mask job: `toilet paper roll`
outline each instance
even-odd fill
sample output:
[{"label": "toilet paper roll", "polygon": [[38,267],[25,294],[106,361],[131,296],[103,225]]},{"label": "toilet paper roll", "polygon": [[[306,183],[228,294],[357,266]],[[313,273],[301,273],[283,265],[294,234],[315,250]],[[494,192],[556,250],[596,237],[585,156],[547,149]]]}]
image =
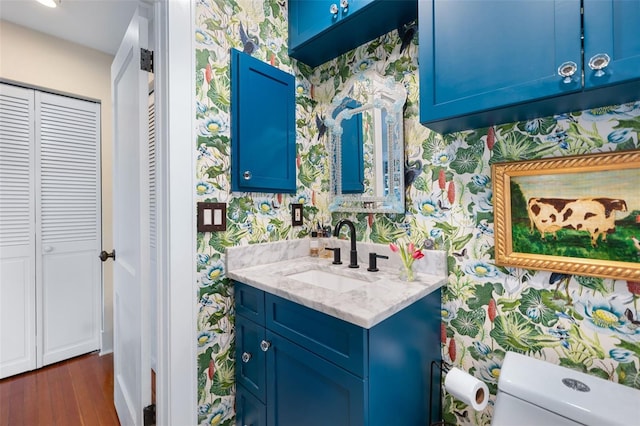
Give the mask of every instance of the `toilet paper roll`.
[{"label": "toilet paper roll", "polygon": [[489,391],[486,384],[473,376],[457,368],[452,368],[446,375],[444,386],[446,391],[459,400],[470,406],[477,411],[484,410],[488,402]]}]

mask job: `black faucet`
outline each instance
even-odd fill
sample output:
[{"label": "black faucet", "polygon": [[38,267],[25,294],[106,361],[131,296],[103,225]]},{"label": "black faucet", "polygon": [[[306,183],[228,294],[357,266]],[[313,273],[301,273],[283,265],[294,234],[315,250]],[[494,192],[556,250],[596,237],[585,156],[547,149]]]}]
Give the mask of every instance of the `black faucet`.
[{"label": "black faucet", "polygon": [[359,268],[359,265],[357,263],[356,238],[356,230],[354,224],[350,220],[346,219],[341,219],[337,224],[334,229],[334,236],[338,237],[340,230],[343,225],[347,225],[349,227],[351,247],[350,250],[350,261],[349,268]]}]

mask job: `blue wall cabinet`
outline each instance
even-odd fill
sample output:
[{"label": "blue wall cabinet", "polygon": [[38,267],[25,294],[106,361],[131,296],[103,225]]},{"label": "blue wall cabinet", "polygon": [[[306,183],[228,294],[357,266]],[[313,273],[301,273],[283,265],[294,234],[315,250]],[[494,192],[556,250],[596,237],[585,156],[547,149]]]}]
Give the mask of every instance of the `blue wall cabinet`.
[{"label": "blue wall cabinet", "polygon": [[417,0],[289,0],[288,7],[289,37],[289,55],[312,67],[319,65],[373,39],[399,27],[399,26],[417,18]]},{"label": "blue wall cabinet", "polygon": [[[420,96],[421,123],[442,133],[529,119],[553,114],[635,100],[640,86],[640,44],[636,25],[640,18],[640,2],[627,0],[584,0],[584,25],[582,19],[580,0],[522,1],[425,0],[419,2],[419,22]],[[589,62],[593,56],[596,67],[603,67],[607,57],[611,59],[601,71],[590,69]],[[583,28],[585,53],[581,53]],[[589,90],[605,88],[596,92]]]},{"label": "blue wall cabinet", "polygon": [[231,49],[231,162],[231,177],[232,191],[276,193],[296,193],[296,168],[295,163],[296,153],[295,110],[295,80],[294,76],[235,49]]},{"label": "blue wall cabinet", "polygon": [[[630,0],[605,1],[601,0],[584,0],[584,57],[585,85],[587,89],[596,88],[606,85],[616,84],[640,78],[640,1]],[[640,99],[640,93],[636,91],[634,100]]]},{"label": "blue wall cabinet", "polygon": [[[438,420],[440,405],[439,396],[434,394],[431,413],[429,409],[429,393],[431,388],[438,393],[440,376],[430,378],[429,371],[430,362],[440,360],[440,290],[434,292],[368,330],[240,283],[235,283],[236,317],[236,379],[237,383],[236,404],[236,425],[246,424],[276,426],[349,426],[426,425]],[[247,376],[254,377],[253,370],[265,371],[266,392],[254,383],[262,379],[246,380]],[[256,309],[255,301],[263,301],[264,306]],[[251,423],[246,423],[249,418],[258,419]],[[258,337],[246,338],[248,333]],[[265,356],[253,356],[259,352]],[[247,310],[245,304],[251,305]]]}]

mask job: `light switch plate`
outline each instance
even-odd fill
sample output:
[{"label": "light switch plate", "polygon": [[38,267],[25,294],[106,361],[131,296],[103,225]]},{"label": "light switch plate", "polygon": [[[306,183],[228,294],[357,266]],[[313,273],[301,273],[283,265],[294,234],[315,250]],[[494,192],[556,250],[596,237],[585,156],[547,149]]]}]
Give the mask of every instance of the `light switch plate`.
[{"label": "light switch plate", "polygon": [[291,204],[292,226],[302,226],[303,224],[303,205],[301,204]]},{"label": "light switch plate", "polygon": [[211,232],[226,231],[226,203],[198,202],[197,207],[198,212],[197,227],[198,232]]}]

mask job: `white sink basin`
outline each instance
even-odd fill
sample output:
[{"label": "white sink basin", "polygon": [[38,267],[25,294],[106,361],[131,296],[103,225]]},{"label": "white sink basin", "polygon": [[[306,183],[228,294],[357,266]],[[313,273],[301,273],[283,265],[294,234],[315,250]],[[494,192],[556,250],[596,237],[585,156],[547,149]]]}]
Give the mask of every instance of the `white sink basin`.
[{"label": "white sink basin", "polygon": [[336,274],[318,269],[305,270],[307,271],[286,274],[287,277],[316,286],[342,293],[343,292],[347,292],[358,288],[369,283],[369,281],[359,279]]}]

